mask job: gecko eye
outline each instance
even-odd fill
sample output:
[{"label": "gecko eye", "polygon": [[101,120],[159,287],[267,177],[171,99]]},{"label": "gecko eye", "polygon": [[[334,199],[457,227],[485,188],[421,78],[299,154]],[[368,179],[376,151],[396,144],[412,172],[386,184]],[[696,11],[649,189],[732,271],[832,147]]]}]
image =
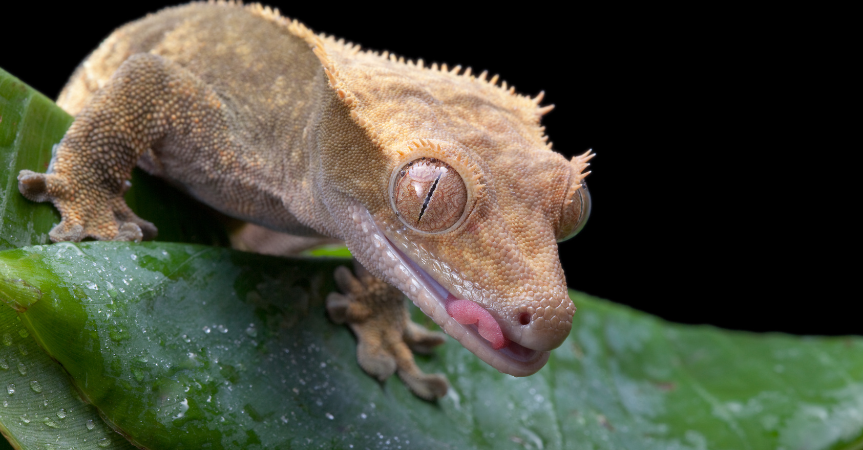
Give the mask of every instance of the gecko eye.
[{"label": "gecko eye", "polygon": [[449,165],[436,158],[420,157],[401,167],[394,177],[391,193],[396,211],[405,224],[417,230],[432,233],[445,231],[457,223],[464,213],[467,202],[467,190],[461,175]]},{"label": "gecko eye", "polygon": [[574,194],[572,200],[569,205],[564,206],[562,217],[557,239],[559,243],[567,240],[573,237],[581,231],[586,223],[590,214],[591,206],[591,198],[585,182],[581,186]]}]

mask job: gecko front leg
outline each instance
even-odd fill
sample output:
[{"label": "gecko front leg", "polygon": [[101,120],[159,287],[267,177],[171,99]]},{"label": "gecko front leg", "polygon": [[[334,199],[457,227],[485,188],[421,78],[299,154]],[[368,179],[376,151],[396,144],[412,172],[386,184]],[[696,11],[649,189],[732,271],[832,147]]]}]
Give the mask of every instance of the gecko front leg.
[{"label": "gecko front leg", "polygon": [[[219,143],[229,142],[219,100],[215,94],[191,75],[158,56],[147,54],[138,54],[126,60],[103,88],[99,90],[80,113],[60,143],[47,173],[42,174],[23,169],[18,176],[20,192],[29,199],[40,202],[52,201],[62,215],[62,220],[49,234],[53,241],[79,241],[87,237],[99,240],[139,240],[155,237],[156,227],[135,215],[126,204],[122,196],[128,188],[131,171],[143,154],[149,162],[149,171],[162,175],[158,153],[169,148],[180,148],[191,154],[202,147],[219,149]],[[207,124],[209,133],[201,133],[202,124]]]},{"label": "gecko front leg", "polygon": [[327,309],[332,320],[337,323],[347,323],[358,339],[357,356],[359,366],[382,382],[396,372],[403,381],[417,396],[431,401],[447,394],[448,382],[443,375],[423,373],[415,363],[412,352],[427,353],[435,346],[442,344],[446,338],[443,334],[429,331],[411,321],[401,291],[376,278],[360,265],[355,263],[356,277],[345,267],[339,267],[335,273],[336,282],[344,294],[330,293],[327,299]]}]

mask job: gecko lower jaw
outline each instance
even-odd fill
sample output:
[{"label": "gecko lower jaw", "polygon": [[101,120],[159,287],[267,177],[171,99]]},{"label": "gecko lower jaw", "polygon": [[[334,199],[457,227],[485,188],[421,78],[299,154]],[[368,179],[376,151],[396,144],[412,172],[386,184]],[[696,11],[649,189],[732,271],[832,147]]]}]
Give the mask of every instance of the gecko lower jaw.
[{"label": "gecko lower jaw", "polygon": [[[430,317],[449,335],[459,341],[462,345],[481,359],[499,371],[515,376],[528,376],[542,368],[548,360],[549,352],[530,349],[510,340],[491,342],[482,336],[477,325],[463,325],[447,312],[447,306],[451,306],[454,301],[468,301],[458,299],[439,283],[427,272],[395,246],[378,225],[368,211],[358,205],[352,205],[349,212],[354,222],[359,225],[371,245],[370,252],[378,267],[382,268],[387,280],[404,292],[424,313]],[[492,317],[480,305],[473,303],[483,311],[476,315]],[[500,330],[500,325],[496,323],[490,327]]]},{"label": "gecko lower jaw", "polygon": [[[518,362],[528,363],[544,356],[543,366],[550,352],[542,352],[525,347],[503,336],[502,341],[497,341],[482,336],[483,334],[477,324],[460,324],[451,311],[450,306],[456,302],[468,302],[485,311],[480,305],[469,300],[460,300],[452,294],[412,260],[394,246],[392,242],[387,239],[390,246],[396,251],[400,258],[408,264],[414,272],[415,276],[431,286],[438,295],[434,297],[445,309],[450,320],[457,323],[468,331],[473,338],[479,341],[484,345]],[[485,312],[491,320],[494,320],[489,313]],[[500,331],[500,324],[496,328]]]}]

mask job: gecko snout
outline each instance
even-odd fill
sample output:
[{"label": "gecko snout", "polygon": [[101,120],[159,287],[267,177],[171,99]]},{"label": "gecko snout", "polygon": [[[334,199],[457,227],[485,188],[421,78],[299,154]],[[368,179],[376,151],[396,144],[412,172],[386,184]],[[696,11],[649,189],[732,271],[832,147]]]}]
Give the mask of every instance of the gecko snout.
[{"label": "gecko snout", "polygon": [[507,336],[513,341],[532,350],[543,351],[549,351],[560,346],[568,336],[571,329],[574,308],[557,308],[548,310],[543,308],[539,308],[533,312],[521,311],[516,316],[516,321],[509,326],[505,327]]},{"label": "gecko snout", "polygon": [[521,332],[519,337],[511,339],[517,342],[521,345],[530,349],[540,351],[550,351],[560,346],[568,336],[571,328],[571,322],[566,324],[566,326],[550,327],[537,327],[537,321],[532,324],[521,326]]}]

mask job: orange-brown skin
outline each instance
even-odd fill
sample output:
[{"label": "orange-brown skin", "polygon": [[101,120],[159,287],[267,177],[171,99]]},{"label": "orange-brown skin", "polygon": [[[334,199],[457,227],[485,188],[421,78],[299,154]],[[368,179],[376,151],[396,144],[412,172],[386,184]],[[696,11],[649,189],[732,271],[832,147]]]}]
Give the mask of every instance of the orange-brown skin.
[{"label": "orange-brown skin", "polygon": [[[568,162],[548,145],[538,119],[551,108],[538,106],[541,96],[528,98],[479,75],[378,54],[320,36],[264,7],[198,3],[167,9],[118,29],[77,69],[57,103],[77,118],[60,145],[48,175],[24,171],[19,176],[19,190],[31,200],[55,202],[64,219],[50,234],[54,241],[85,239],[136,240],[153,236],[156,228],[130,211],[121,198],[135,164],[182,187],[192,195],[227,214],[283,233],[343,239],[362,266],[359,280],[345,270],[336,274],[344,295],[334,293],[327,303],[332,318],[350,323],[359,339],[358,357],[363,368],[382,380],[397,370],[413,391],[427,399],[446,393],[444,378],[419,372],[407,347],[424,350],[440,342],[440,336],[420,330],[407,320],[399,292],[375,279],[380,278],[399,288],[467,347],[500,370],[517,375],[531,374],[545,363],[541,358],[524,367],[507,363],[457,328],[416,290],[416,282],[386,249],[395,247],[457,298],[472,300],[488,311],[511,340],[543,354],[559,345],[568,335],[575,309],[568,297],[555,243],[583,221],[582,192],[588,154]],[[441,191],[429,193],[430,183],[417,187],[416,198],[392,197],[402,179],[394,174],[422,156],[442,165]],[[398,214],[415,212],[425,204],[426,222],[406,224]]]}]

